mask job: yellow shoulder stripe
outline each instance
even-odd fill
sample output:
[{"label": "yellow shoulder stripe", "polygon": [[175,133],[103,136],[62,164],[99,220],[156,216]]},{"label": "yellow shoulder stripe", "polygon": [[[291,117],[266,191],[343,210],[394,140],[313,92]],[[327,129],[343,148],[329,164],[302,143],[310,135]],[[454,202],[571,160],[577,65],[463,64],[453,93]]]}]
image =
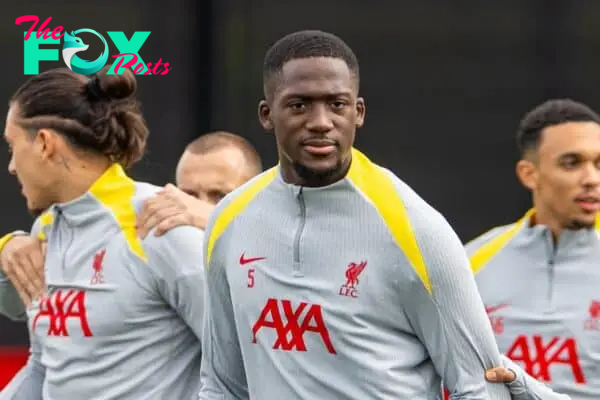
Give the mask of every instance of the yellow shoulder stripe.
[{"label": "yellow shoulder stripe", "polygon": [[39,219],[39,231],[37,235],[38,239],[45,241],[47,238],[44,230],[45,228],[53,223],[53,214],[47,211],[42,214]]},{"label": "yellow shoulder stripe", "polygon": [[352,163],[348,175],[349,179],[374,205],[386,224],[396,242],[407,258],[429,293],[431,293],[431,285],[426,266],[420,250],[405,206],[392,181],[381,168],[374,164],[364,155],[354,148],[352,154]]},{"label": "yellow shoulder stripe", "polygon": [[242,191],[224,207],[218,215],[209,234],[208,243],[205,259],[205,267],[208,269],[214,247],[217,240],[224,232],[228,226],[250,203],[255,196],[273,181],[277,173],[277,167],[273,167],[265,172],[260,176],[251,184]]},{"label": "yellow shoulder stripe", "polygon": [[14,234],[12,233],[8,233],[0,238],[0,252],[2,251],[4,247],[14,236]]},{"label": "yellow shoulder stripe", "polygon": [[134,181],[126,175],[121,166],[117,164],[113,164],[92,186],[89,191],[104,207],[111,211],[125,237],[129,249],[142,260],[147,262],[147,256],[144,251],[141,240],[138,236],[136,229],[136,212],[132,201],[136,190]]},{"label": "yellow shoulder stripe", "polygon": [[534,214],[534,210],[530,209],[519,221],[517,221],[513,226],[489,241],[477,249],[470,257],[472,271],[475,274],[495,256],[515,235],[530,218]]}]

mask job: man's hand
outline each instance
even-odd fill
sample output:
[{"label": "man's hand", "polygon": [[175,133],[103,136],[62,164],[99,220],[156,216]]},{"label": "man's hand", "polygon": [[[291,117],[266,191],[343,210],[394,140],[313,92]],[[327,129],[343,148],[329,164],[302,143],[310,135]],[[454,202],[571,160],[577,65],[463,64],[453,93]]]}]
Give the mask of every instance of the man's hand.
[{"label": "man's hand", "polygon": [[[511,370],[507,368],[503,367],[492,368],[487,370],[485,376],[486,380],[493,383],[500,383],[507,384],[513,382],[516,378],[515,373]],[[450,398],[447,390],[444,390],[443,400],[447,400]]]},{"label": "man's hand", "polygon": [[516,374],[509,369],[502,367],[496,367],[486,371],[486,380],[490,382],[499,383],[508,383],[513,382],[516,378]]},{"label": "man's hand", "polygon": [[137,220],[137,227],[139,235],[143,238],[147,235],[149,231],[156,227],[155,235],[159,236],[171,229],[177,226],[186,225],[191,225],[201,229],[205,229],[210,213],[214,210],[214,205],[191,196],[172,185],[169,184],[153,198],[146,201],[142,210]]},{"label": "man's hand", "polygon": [[46,244],[39,239],[28,236],[15,236],[6,243],[0,253],[0,266],[19,294],[23,302],[27,307],[31,304],[33,300],[41,298],[45,291],[44,264],[46,248]]}]

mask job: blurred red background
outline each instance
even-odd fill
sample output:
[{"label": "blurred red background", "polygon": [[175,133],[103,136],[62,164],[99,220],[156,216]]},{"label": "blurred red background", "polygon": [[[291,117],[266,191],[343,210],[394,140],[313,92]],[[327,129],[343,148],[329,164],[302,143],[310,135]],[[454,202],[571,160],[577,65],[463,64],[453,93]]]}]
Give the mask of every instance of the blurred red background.
[{"label": "blurred red background", "polygon": [[0,391],[4,388],[10,380],[26,362],[28,355],[28,348],[24,347],[0,347]]}]

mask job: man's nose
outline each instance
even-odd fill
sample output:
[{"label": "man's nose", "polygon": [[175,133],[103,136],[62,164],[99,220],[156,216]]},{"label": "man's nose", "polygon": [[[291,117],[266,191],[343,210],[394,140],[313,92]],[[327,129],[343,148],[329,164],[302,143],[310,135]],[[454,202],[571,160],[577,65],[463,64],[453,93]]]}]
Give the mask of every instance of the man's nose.
[{"label": "man's nose", "polygon": [[596,186],[600,185],[600,170],[596,163],[591,163],[586,166],[584,173],[583,180],[583,184],[586,186]]},{"label": "man's nose", "polygon": [[333,123],[330,112],[324,104],[320,104],[316,103],[318,104],[314,104],[311,110],[307,124],[307,129],[314,132],[325,133],[331,131],[333,128]]}]

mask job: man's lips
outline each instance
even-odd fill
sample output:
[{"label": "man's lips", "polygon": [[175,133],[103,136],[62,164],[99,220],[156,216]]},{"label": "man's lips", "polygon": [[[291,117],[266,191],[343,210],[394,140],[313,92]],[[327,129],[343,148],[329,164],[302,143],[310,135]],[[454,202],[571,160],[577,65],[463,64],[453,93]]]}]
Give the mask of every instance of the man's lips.
[{"label": "man's lips", "polygon": [[584,211],[592,213],[592,212],[596,212],[600,211],[600,197],[593,195],[581,195],[583,196],[578,196],[575,200]]},{"label": "man's lips", "polygon": [[314,138],[302,141],[302,147],[308,152],[312,154],[322,156],[330,154],[335,151],[337,146],[336,142],[329,139],[319,138]]}]

